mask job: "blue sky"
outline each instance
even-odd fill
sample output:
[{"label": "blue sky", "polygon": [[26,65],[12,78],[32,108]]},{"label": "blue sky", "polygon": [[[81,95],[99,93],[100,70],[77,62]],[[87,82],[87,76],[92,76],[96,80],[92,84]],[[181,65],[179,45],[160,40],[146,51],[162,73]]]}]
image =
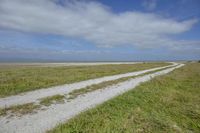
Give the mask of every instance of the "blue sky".
[{"label": "blue sky", "polygon": [[85,1],[68,0],[0,0],[0,61],[86,61],[129,61],[152,60],[200,60],[200,0],[111,0],[83,0]]}]

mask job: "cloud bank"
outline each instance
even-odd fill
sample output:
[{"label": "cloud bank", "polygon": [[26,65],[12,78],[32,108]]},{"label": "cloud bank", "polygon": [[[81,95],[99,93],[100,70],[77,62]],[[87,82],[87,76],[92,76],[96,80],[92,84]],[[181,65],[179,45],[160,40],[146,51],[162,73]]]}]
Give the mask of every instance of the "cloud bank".
[{"label": "cloud bank", "polygon": [[99,3],[90,1],[86,1],[82,2],[78,1],[66,1],[62,3],[62,5],[58,3],[58,0],[0,0],[0,27],[22,31],[27,32],[31,32],[43,34],[51,34],[60,35],[68,37],[77,38],[83,39],[93,43],[98,46],[107,47],[112,47],[118,45],[122,45],[127,44],[146,48],[158,46],[163,45],[178,45],[181,43],[171,39],[170,40],[170,36],[182,33],[188,31],[198,21],[195,19],[191,19],[183,21],[178,21],[171,19],[162,17],[154,14],[137,12],[125,12],[116,14],[108,7]]}]

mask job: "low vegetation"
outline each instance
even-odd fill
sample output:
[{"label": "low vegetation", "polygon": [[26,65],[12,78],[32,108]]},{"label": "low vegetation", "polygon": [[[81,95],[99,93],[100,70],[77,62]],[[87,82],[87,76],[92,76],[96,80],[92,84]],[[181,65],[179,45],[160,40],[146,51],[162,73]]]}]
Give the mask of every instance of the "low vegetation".
[{"label": "low vegetation", "polygon": [[51,96],[44,98],[40,99],[40,103],[41,105],[50,106],[52,104],[64,103],[65,96],[63,95],[53,95],[55,96]]},{"label": "low vegetation", "polygon": [[40,105],[49,106],[53,104],[57,104],[64,103],[65,96],[63,95],[53,95],[55,96],[51,96],[44,98],[40,99],[40,103],[38,104],[30,103],[19,105],[12,106],[7,108],[0,108],[0,116],[4,116],[6,115],[13,116],[17,116],[21,117],[20,116],[32,113],[36,113],[38,109],[42,109],[42,106]]},{"label": "low vegetation", "polygon": [[[143,76],[143,75],[152,73],[166,69],[167,68],[163,68],[163,69],[156,70],[151,72],[149,72],[135,76],[126,77],[122,78],[116,80],[103,82],[99,84],[95,84],[87,87],[72,91],[73,92],[70,92],[67,98],[63,95],[57,95],[49,96],[38,100],[40,101],[39,104],[35,105],[34,103],[29,103],[21,105],[11,106],[12,107],[1,109],[0,107],[0,116],[4,115],[3,116],[8,114],[8,113],[12,116],[20,116],[31,113],[36,112],[36,110],[41,109],[42,106],[41,105],[47,106],[51,106],[53,104],[61,104],[65,102],[65,98],[67,100],[73,99],[80,95],[100,89],[104,89],[105,87],[113,85],[139,76]],[[169,66],[168,68],[170,68]]]},{"label": "low vegetation", "polygon": [[195,133],[200,132],[200,63],[188,63],[187,65],[172,72],[166,75],[157,77],[148,82],[143,83],[139,86],[132,90],[128,92],[110,100],[100,105],[95,108],[82,113],[74,118],[70,120],[66,123],[60,125],[51,131],[48,132],[53,133],[67,133],[71,132],[76,133],[90,133],[99,132],[103,133],[112,132],[175,132],[179,133],[186,132],[193,132]]},{"label": "low vegetation", "polygon": [[39,104],[29,103],[21,105],[17,105],[6,108],[0,108],[0,116],[4,116],[9,114],[9,116],[17,116],[21,117],[20,116],[32,113],[36,113],[38,109],[40,109],[43,107],[40,105],[49,106],[52,104],[55,104],[64,103],[64,100],[65,96],[63,95],[53,95],[55,96],[51,96],[41,99],[40,98],[40,102]]},{"label": "low vegetation", "polygon": [[54,67],[50,67],[28,66],[0,66],[0,97],[6,97],[4,96],[14,95],[19,93],[33,90],[47,87],[76,82],[89,79],[97,78],[99,77],[111,75],[124,73],[141,70],[157,67],[162,66],[169,65],[169,63],[143,63],[139,64],[130,64],[112,65],[108,65],[86,66],[76,66]]},{"label": "low vegetation", "polygon": [[[123,82],[136,77],[142,76],[148,74],[154,73],[158,71],[161,71],[167,68],[162,68],[164,69],[161,69],[149,72],[135,76],[132,76],[120,78],[116,80],[101,82],[103,83],[95,84],[91,85],[84,88],[83,88],[76,90],[73,91],[69,93],[68,99],[71,100],[69,99],[73,99],[79,96],[80,95],[82,95],[86,93],[101,89],[103,89],[109,86],[115,85],[119,83]],[[172,67],[167,67],[170,68]]]},{"label": "low vegetation", "polygon": [[27,104],[12,106],[8,108],[0,109],[0,116],[3,116],[9,114],[12,116],[21,116],[26,114],[35,113],[37,109],[41,108],[40,107],[40,105],[36,105],[33,103],[27,103]]},{"label": "low vegetation", "polygon": [[[67,100],[73,99],[80,95],[93,91],[100,89],[104,89],[105,87],[113,85],[127,80],[133,78],[138,77],[136,76],[129,76],[131,77],[127,77],[121,78],[116,80],[103,82],[99,84],[95,84],[87,87],[76,90],[73,91],[69,93],[68,98],[67,98],[63,95],[55,95],[43,98],[39,100],[39,105],[49,106],[53,104],[57,104],[64,103],[66,98]],[[21,115],[31,113],[37,109],[38,109],[42,106],[36,106],[32,103],[27,103],[29,104],[18,105],[7,108],[1,109],[0,107],[0,116],[5,115],[7,115],[8,112],[13,115]],[[140,76],[151,73],[162,70],[164,69],[162,69],[154,71],[139,75],[137,76]]]}]

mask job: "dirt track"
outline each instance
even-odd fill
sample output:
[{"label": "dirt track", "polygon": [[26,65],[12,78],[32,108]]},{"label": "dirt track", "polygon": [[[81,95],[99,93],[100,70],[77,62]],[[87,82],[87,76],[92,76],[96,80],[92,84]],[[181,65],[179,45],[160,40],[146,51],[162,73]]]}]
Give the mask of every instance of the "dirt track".
[{"label": "dirt track", "polygon": [[149,72],[165,68],[177,65],[175,62],[173,65],[169,65],[167,66],[154,68],[140,71],[133,72],[122,74],[115,75],[98,78],[84,81],[79,82],[71,84],[67,84],[54,87],[46,88],[24,93],[18,95],[6,97],[7,98],[1,98],[0,101],[0,108],[8,107],[14,105],[18,105],[28,103],[35,102],[39,99],[49,96],[57,95],[58,94],[62,94],[60,95],[66,94],[74,90],[86,87],[87,86],[94,84],[96,84],[107,81],[115,80],[123,77],[134,76],[148,72]]},{"label": "dirt track", "polygon": [[7,118],[6,116],[4,117],[0,117],[0,132],[16,133],[37,133],[44,132],[54,127],[58,124],[67,120],[80,113],[80,112],[92,107],[93,107],[106,101],[133,88],[143,82],[147,81],[156,76],[165,74],[170,72],[177,68],[181,67],[184,65],[182,64],[179,65],[171,68],[167,68],[164,70],[143,76],[138,77],[112,86],[106,87],[105,89],[101,90],[94,91],[86,94],[84,96],[80,96],[70,101],[63,104],[55,104],[51,106],[46,110],[41,110],[39,111],[35,114],[31,114],[25,115],[19,118],[17,117]]}]

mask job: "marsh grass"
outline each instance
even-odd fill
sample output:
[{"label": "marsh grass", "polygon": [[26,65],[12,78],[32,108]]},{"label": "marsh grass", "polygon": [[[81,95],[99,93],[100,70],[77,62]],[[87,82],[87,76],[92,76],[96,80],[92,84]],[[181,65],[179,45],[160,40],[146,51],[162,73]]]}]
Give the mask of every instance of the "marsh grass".
[{"label": "marsh grass", "polygon": [[64,95],[53,95],[55,96],[51,96],[40,99],[40,103],[41,105],[50,106],[52,104],[58,104],[66,102],[64,101],[65,97]]},{"label": "marsh grass", "polygon": [[139,64],[130,64],[112,65],[108,65],[86,66],[73,66],[59,67],[55,67],[23,66],[0,66],[0,97],[4,97],[6,96],[13,95],[28,91],[54,86],[64,84],[72,83],[84,80],[86,80],[100,77],[105,76],[118,74],[130,72],[147,69],[162,66],[169,65],[169,63],[143,63]]},{"label": "marsh grass", "polygon": [[106,133],[111,132],[115,133],[122,132],[128,133],[141,132],[150,132],[155,133],[159,132],[176,133],[190,132],[199,133],[200,131],[200,63],[188,63],[187,65],[172,72],[166,75],[157,77],[148,82],[143,83],[139,86],[132,90],[108,101],[90,110],[84,112],[64,124],[62,124],[50,131],[50,133],[95,133]]}]

